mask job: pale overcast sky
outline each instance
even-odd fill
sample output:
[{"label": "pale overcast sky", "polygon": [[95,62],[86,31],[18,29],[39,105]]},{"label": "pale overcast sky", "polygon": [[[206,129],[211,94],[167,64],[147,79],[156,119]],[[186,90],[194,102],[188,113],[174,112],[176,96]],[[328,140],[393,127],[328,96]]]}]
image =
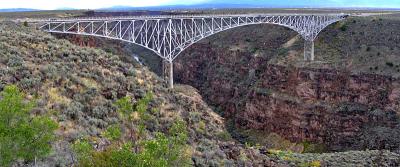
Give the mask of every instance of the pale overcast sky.
[{"label": "pale overcast sky", "polygon": [[45,9],[51,9],[66,8],[89,9],[103,8],[107,7],[118,6],[133,6],[137,7],[150,6],[154,6],[174,4],[195,4],[205,2],[208,0],[0,0],[0,8],[22,8]]},{"label": "pale overcast sky", "polygon": [[287,5],[303,7],[371,7],[384,8],[388,7],[393,8],[400,8],[400,0],[0,0],[0,9],[9,8],[22,8],[45,9],[49,10],[54,9],[65,8],[88,9],[93,9],[110,7],[115,6],[125,6],[142,7],[149,6],[172,5],[186,5],[207,3],[208,4],[216,3],[223,4],[245,4],[265,6],[283,6]]}]

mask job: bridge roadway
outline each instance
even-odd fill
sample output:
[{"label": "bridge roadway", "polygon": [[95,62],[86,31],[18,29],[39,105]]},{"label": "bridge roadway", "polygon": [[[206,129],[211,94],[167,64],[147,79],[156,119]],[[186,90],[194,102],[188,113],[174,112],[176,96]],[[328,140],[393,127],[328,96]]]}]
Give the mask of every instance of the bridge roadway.
[{"label": "bridge roadway", "polygon": [[314,61],[314,41],[320,32],[329,25],[336,22],[347,18],[349,15],[344,13],[324,14],[285,14],[251,14],[229,15],[184,15],[150,16],[90,18],[47,19],[31,21],[37,23],[42,30],[52,33],[74,34],[101,37],[129,42],[146,48],[152,51],[170,64],[169,71],[169,86],[173,88],[173,61],[180,53],[193,44],[211,35],[230,29],[242,26],[258,24],[273,24],[283,26],[293,30],[299,33],[305,41],[304,50],[304,60],[309,61]]}]

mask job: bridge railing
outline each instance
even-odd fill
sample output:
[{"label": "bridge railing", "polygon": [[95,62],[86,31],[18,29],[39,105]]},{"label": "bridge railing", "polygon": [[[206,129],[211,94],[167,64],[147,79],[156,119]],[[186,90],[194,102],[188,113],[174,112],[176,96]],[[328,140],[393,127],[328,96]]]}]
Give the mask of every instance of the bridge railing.
[{"label": "bridge railing", "polygon": [[232,17],[256,17],[277,16],[349,16],[349,14],[341,13],[329,13],[325,14],[319,13],[301,14],[279,13],[281,14],[273,13],[269,14],[263,13],[253,13],[249,14],[229,14],[207,15],[153,15],[131,16],[123,16],[101,17],[84,17],[62,18],[56,18],[36,19],[32,19],[28,22],[34,22],[38,23],[43,22],[50,22],[48,21],[56,22],[77,21],[91,21],[112,20],[128,20],[155,19],[153,20],[162,19],[171,19],[192,18],[211,18]]}]

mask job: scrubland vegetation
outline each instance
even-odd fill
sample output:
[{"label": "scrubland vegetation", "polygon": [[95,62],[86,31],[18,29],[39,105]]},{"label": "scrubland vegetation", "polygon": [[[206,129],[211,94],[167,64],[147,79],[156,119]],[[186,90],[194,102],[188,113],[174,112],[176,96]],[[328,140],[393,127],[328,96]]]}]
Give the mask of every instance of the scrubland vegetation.
[{"label": "scrubland vegetation", "polygon": [[[18,148],[8,149],[4,144],[12,140],[11,131],[4,131],[0,149],[8,150],[0,155],[10,157],[2,164],[12,164],[16,166],[86,166],[152,166],[211,165],[215,166],[226,165],[260,164],[264,161],[269,161],[269,158],[253,149],[238,145],[230,137],[224,126],[223,118],[213,112],[202,100],[195,89],[188,86],[179,86],[174,90],[168,90],[163,80],[130,57],[119,56],[99,49],[77,46],[66,40],[57,39],[49,34],[25,26],[12,23],[1,23],[0,28],[0,90],[20,90],[24,95],[17,96],[28,108],[21,108],[20,114],[25,115],[24,119],[16,121],[28,121],[24,126],[29,124],[29,118],[35,118],[33,122],[36,126],[29,131],[36,132],[43,129],[47,132],[40,149],[36,149],[39,144],[25,149],[35,149],[40,152],[27,152],[21,150],[23,154],[13,155],[4,154],[8,152],[16,153]],[[2,93],[0,99],[6,99],[7,94]],[[8,112],[2,110],[1,115]],[[14,136],[19,138],[23,136]]]},{"label": "scrubland vegetation", "polygon": [[[162,79],[134,60],[130,55],[107,43],[101,48],[80,47],[64,39],[58,39],[49,34],[38,31],[28,25],[2,22],[0,28],[0,117],[0,166],[7,166],[136,166],[314,166],[343,166],[360,165],[395,166],[400,164],[398,153],[383,150],[377,151],[351,151],[339,153],[322,153],[328,150],[323,144],[310,142],[294,143],[276,134],[263,135],[263,131],[227,130],[235,127],[234,122],[226,121],[223,117],[229,114],[222,105],[210,107],[203,101],[204,97],[208,101],[216,91],[197,86],[203,94],[203,98],[192,86],[178,85],[174,90],[169,90]],[[259,67],[249,68],[241,68],[244,64],[257,65],[260,60],[266,65],[271,64],[285,65],[291,67],[351,69],[354,73],[365,72],[397,76],[397,58],[396,54],[399,49],[395,43],[386,44],[387,41],[398,41],[398,36],[392,35],[398,22],[394,22],[378,18],[373,21],[367,19],[351,19],[331,26],[321,34],[316,43],[317,62],[308,64],[297,60],[302,60],[302,42],[298,39],[287,45],[281,45],[291,39],[296,38],[296,33],[281,27],[272,27],[273,31],[263,31],[263,28],[272,28],[265,25],[258,25],[240,28],[221,33],[204,40],[185,51],[181,56],[197,56],[195,60],[201,61],[197,46],[206,48],[205,54],[214,54],[206,50],[214,47],[218,51],[226,51],[233,55],[226,59],[233,63],[212,63],[202,66],[212,70],[213,75],[207,79],[222,80],[218,93],[231,88],[236,90],[226,94],[247,97],[247,93],[240,89],[247,86],[256,93],[291,102],[299,99],[276,90],[258,87],[262,82],[256,79],[264,72]],[[368,138],[369,133],[392,139],[397,133],[381,127],[377,127],[364,134],[363,138]],[[244,104],[244,100],[236,97],[225,101],[236,103],[230,108],[237,108]],[[386,31],[376,31],[356,30],[363,27],[370,29],[385,28]],[[160,71],[158,62],[149,61],[155,71]],[[364,141],[373,148],[377,148],[373,139]],[[371,110],[371,116],[382,117],[376,110]],[[374,34],[373,41],[366,41],[370,32]],[[359,47],[349,43],[364,41]],[[221,52],[215,60],[225,60]],[[397,140],[388,140],[388,147]],[[369,61],[380,62],[380,64],[365,63]],[[199,84],[210,86],[202,80]]]}]

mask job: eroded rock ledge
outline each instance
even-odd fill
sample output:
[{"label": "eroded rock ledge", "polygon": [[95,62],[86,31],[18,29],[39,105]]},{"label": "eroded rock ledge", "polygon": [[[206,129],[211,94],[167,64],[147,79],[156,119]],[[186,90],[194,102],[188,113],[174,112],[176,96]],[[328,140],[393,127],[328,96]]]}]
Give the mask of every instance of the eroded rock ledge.
[{"label": "eroded rock ledge", "polygon": [[327,145],[330,151],[374,149],[383,149],[398,150],[400,145],[399,115],[400,101],[400,80],[391,77],[371,74],[352,74],[347,71],[341,71],[326,69],[298,68],[267,64],[268,58],[256,57],[250,57],[245,53],[228,51],[221,49],[211,49],[209,45],[205,44],[197,47],[194,46],[192,55],[184,57],[177,61],[175,66],[178,80],[183,83],[192,85],[199,89],[210,104],[218,107],[224,117],[234,119],[237,127],[253,129],[276,133],[294,142],[310,141]]},{"label": "eroded rock ledge", "polygon": [[299,142],[304,140],[323,143],[327,144],[332,150],[355,149],[387,149],[396,150],[400,146],[396,138],[400,138],[398,113],[395,113],[399,106],[399,81],[389,77],[363,74],[357,75],[352,75],[337,71],[331,70],[299,69],[292,69],[280,66],[268,66],[266,70],[261,76],[259,85],[248,93],[245,104],[242,110],[237,110],[236,122],[239,126],[275,132],[293,141]]}]

